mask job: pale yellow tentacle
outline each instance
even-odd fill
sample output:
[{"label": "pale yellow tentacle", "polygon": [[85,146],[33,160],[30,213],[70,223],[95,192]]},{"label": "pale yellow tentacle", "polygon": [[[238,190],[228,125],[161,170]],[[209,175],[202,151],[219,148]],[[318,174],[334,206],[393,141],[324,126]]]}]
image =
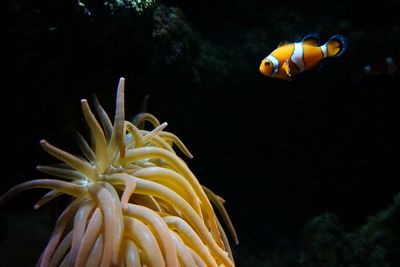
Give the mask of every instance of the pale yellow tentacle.
[{"label": "pale yellow tentacle", "polygon": [[128,267],[142,267],[142,266],[139,253],[139,249],[136,245],[132,240],[126,239],[123,243],[123,249],[125,257],[124,262],[125,260],[125,266]]},{"label": "pale yellow tentacle", "polygon": [[76,258],[75,267],[84,267],[90,255],[91,250],[94,246],[97,239],[101,233],[100,231],[101,231],[103,224],[103,216],[101,211],[100,208],[96,208],[89,222],[82,240],[77,257]]},{"label": "pale yellow tentacle", "polygon": [[159,121],[158,120],[155,116],[149,113],[144,112],[136,115],[133,120],[133,124],[138,125],[139,125],[145,122],[146,121],[150,122],[153,126],[154,127],[156,127],[160,125]]},{"label": "pale yellow tentacle", "polygon": [[81,102],[82,110],[87,123],[91,132],[92,136],[94,140],[94,144],[95,160],[96,168],[99,173],[103,173],[108,166],[107,150],[107,146],[105,136],[103,131],[100,125],[97,121],[88,104],[86,99],[82,99]]},{"label": "pale yellow tentacle", "polygon": [[200,203],[197,197],[195,192],[190,184],[184,177],[177,173],[171,170],[163,168],[157,167],[151,167],[147,168],[141,169],[133,173],[133,175],[143,179],[154,181],[166,186],[174,191],[184,198],[196,211],[200,216],[202,216],[201,212]]},{"label": "pale yellow tentacle", "polygon": [[203,241],[221,260],[226,266],[233,266],[233,265],[227,254],[216,242],[216,241],[206,227],[202,220],[193,208],[181,197],[173,191],[162,185],[149,181],[143,179],[137,178],[137,189],[136,193],[149,194],[160,198],[172,204],[176,208],[180,210],[183,214],[190,224],[198,234]]},{"label": "pale yellow tentacle", "polygon": [[87,261],[85,267],[97,267],[101,265],[99,264],[102,264],[103,255],[104,251],[104,239],[103,234],[100,234],[96,240],[96,241],[93,247],[92,248]]},{"label": "pale yellow tentacle", "polygon": [[121,206],[123,210],[126,210],[129,200],[135,189],[136,185],[135,179],[133,176],[123,173],[117,173],[110,175],[106,176],[106,181],[114,185],[121,184],[125,185],[124,191],[121,198]]},{"label": "pale yellow tentacle", "polygon": [[208,219],[210,220],[210,229],[213,234],[216,241],[221,245],[222,244],[218,235],[218,228],[215,219],[215,215],[212,207],[206,195],[197,179],[189,169],[185,163],[178,157],[172,153],[156,147],[141,147],[143,148],[132,149],[127,151],[125,159],[121,159],[121,164],[128,164],[138,160],[141,160],[147,158],[159,158],[167,162],[173,168],[179,173],[186,178],[191,185],[195,191],[203,207]]},{"label": "pale yellow tentacle", "polygon": [[181,238],[182,238],[186,245],[193,249],[207,264],[208,266],[212,267],[216,267],[218,266],[215,260],[212,256],[206,245],[202,241],[194,230],[181,218],[173,216],[167,216],[163,218],[171,230],[178,232]]},{"label": "pale yellow tentacle", "polygon": [[69,255],[67,255],[69,250],[71,246],[72,236],[72,232],[69,232],[63,239],[61,243],[58,246],[50,261],[49,266],[50,267],[56,267],[61,265],[60,263],[62,262],[65,257],[66,259],[64,260],[69,261],[70,259]]},{"label": "pale yellow tentacle", "polygon": [[37,180],[33,180],[22,183],[15,186],[10,189],[4,194],[0,198],[0,203],[6,202],[9,198],[22,191],[28,190],[36,188],[42,188],[53,189],[63,193],[71,195],[76,197],[84,195],[87,189],[83,186],[59,180],[51,179],[39,179]]},{"label": "pale yellow tentacle", "polygon": [[183,267],[189,267],[196,266],[195,262],[188,248],[184,243],[177,233],[171,230],[170,232],[175,246],[176,246],[177,251],[179,259],[179,261]]},{"label": "pale yellow tentacle", "polygon": [[143,258],[144,262],[150,267],[166,266],[165,265],[160,248],[157,242],[155,237],[149,228],[145,224],[138,220],[131,217],[124,216],[124,219],[126,232],[124,233],[131,239],[142,249],[143,253]]},{"label": "pale yellow tentacle", "polygon": [[170,142],[176,145],[188,158],[192,159],[193,157],[193,156],[188,149],[184,144],[175,134],[168,132],[163,131],[163,132],[160,133],[159,136],[168,142]]},{"label": "pale yellow tentacle", "polygon": [[45,140],[40,140],[40,144],[45,151],[62,161],[66,163],[74,169],[80,172],[93,181],[97,180],[98,174],[97,176],[97,171],[89,162],[81,160],[81,159],[50,144]]},{"label": "pale yellow tentacle", "polygon": [[235,244],[239,244],[239,242],[235,229],[227,212],[224,206],[223,207],[224,200],[220,197],[211,191],[211,190],[204,186],[202,186],[206,194],[210,200],[217,208],[217,209],[220,213],[224,221],[224,222],[227,226],[229,231],[232,236],[235,243]]},{"label": "pale yellow tentacle", "polygon": [[114,253],[114,249],[118,248],[118,242],[117,238],[115,229],[117,228],[116,218],[117,214],[113,201],[112,197],[110,193],[104,186],[97,184],[93,184],[88,187],[90,193],[96,200],[103,214],[104,218],[104,246],[101,261],[101,267],[108,267],[111,265],[112,257]]},{"label": "pale yellow tentacle", "polygon": [[196,266],[201,267],[207,267],[207,265],[204,261],[196,252],[196,251],[189,247],[188,248],[188,249],[190,252],[195,262]]},{"label": "pale yellow tentacle", "polygon": [[76,261],[86,229],[88,219],[92,212],[95,208],[95,203],[96,202],[91,199],[90,199],[82,203],[80,207],[75,215],[72,232],[72,240],[70,252],[70,266],[73,266],[75,261]]},{"label": "pale yellow tentacle", "polygon": [[124,137],[125,133],[124,126],[125,108],[124,103],[124,96],[125,80],[124,78],[120,78],[117,90],[116,104],[114,122],[112,135],[107,149],[108,154],[110,163],[114,158],[116,153],[119,152],[121,158],[124,158],[125,149],[124,142]]},{"label": "pale yellow tentacle", "polygon": [[169,233],[168,226],[160,216],[155,212],[148,208],[137,205],[132,204],[128,204],[125,214],[126,215],[136,218],[142,221],[151,227],[155,234],[157,239],[159,240],[159,244],[165,260],[166,266],[173,267],[177,265],[177,255],[176,248],[171,245],[172,239]]},{"label": "pale yellow tentacle", "polygon": [[70,180],[84,180],[86,179],[84,175],[78,171],[70,169],[63,168],[50,166],[42,166],[40,165],[36,167],[37,170],[54,176]]},{"label": "pale yellow tentacle", "polygon": [[61,239],[64,234],[65,230],[72,219],[76,211],[80,205],[86,198],[81,197],[71,202],[61,215],[57,221],[55,228],[47,245],[40,259],[40,267],[48,267],[51,259]]}]

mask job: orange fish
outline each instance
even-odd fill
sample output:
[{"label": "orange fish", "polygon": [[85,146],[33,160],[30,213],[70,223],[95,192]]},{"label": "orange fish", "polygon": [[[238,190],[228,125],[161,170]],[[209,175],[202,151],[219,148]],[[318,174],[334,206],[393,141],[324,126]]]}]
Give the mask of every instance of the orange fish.
[{"label": "orange fish", "polygon": [[386,75],[390,76],[395,75],[399,75],[400,73],[400,62],[392,57],[384,57],[386,58],[381,58],[377,59],[370,64],[365,66],[364,69],[364,74],[372,76],[382,76]]},{"label": "orange fish", "polygon": [[266,76],[287,80],[291,80],[298,74],[302,72],[316,67],[323,59],[331,57],[337,57],[343,54],[347,47],[347,41],[343,35],[333,35],[325,44],[321,45],[319,43],[319,38],[318,34],[310,34],[305,36],[302,41],[293,43],[283,42],[269,55],[262,60],[259,69],[262,74]]}]

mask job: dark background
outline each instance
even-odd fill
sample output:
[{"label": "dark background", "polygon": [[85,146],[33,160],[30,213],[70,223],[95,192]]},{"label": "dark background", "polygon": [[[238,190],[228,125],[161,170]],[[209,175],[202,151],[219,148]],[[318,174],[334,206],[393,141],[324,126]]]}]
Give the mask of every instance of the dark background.
[{"label": "dark background", "polygon": [[[115,91],[119,77],[126,77],[126,117],[131,118],[138,112],[144,95],[149,94],[148,111],[169,124],[167,129],[180,137],[195,157],[187,162],[201,183],[212,189],[226,200],[226,206],[236,227],[241,243],[237,249],[267,250],[283,240],[299,244],[303,224],[325,211],[334,211],[349,229],[359,226],[370,216],[390,205],[394,196],[399,190],[399,76],[368,77],[361,75],[363,66],[385,56],[399,57],[400,32],[395,1],[365,3],[345,1],[335,2],[280,3],[276,1],[209,1],[157,1],[157,7],[140,15],[128,10],[111,11],[94,1],[84,2],[87,9],[80,8],[74,1],[2,1],[0,14],[1,66],[0,98],[2,139],[0,148],[2,169],[0,189],[1,193],[17,183],[44,176],[35,170],[35,165],[56,162],[39,148],[39,140],[43,138],[63,149],[78,151],[71,132],[75,129],[86,132],[78,100],[96,95],[109,114],[113,115]],[[298,41],[309,32],[318,32],[323,42],[336,33],[344,34],[349,42],[348,52],[341,57],[326,61],[322,68],[302,74],[293,82],[269,79],[258,73],[259,62],[283,40]],[[17,252],[27,244],[40,251],[54,222],[60,202],[36,211],[30,209],[45,190],[21,193],[1,208],[4,240],[14,239]],[[22,236],[26,230],[35,236],[21,245],[14,237],[14,230]],[[31,222],[20,214],[33,217]],[[179,7],[168,11],[168,7]]]}]

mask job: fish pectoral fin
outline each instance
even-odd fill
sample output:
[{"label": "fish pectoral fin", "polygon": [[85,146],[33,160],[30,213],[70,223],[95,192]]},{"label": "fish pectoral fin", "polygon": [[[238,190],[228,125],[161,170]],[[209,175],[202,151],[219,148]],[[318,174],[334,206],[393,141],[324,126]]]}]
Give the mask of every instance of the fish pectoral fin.
[{"label": "fish pectoral fin", "polygon": [[286,60],[285,61],[282,66],[282,67],[285,71],[288,76],[292,76],[290,72],[290,69],[289,62],[290,61]]}]

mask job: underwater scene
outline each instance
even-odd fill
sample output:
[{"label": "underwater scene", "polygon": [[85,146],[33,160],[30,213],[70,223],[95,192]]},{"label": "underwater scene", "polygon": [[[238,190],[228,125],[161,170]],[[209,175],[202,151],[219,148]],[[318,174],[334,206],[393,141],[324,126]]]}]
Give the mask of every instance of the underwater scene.
[{"label": "underwater scene", "polygon": [[0,204],[0,267],[54,266],[149,267],[175,266],[276,267],[400,267],[400,25],[396,1],[310,1],[212,0],[194,1],[166,0],[3,0],[0,4],[1,57],[0,88],[2,122]]}]

